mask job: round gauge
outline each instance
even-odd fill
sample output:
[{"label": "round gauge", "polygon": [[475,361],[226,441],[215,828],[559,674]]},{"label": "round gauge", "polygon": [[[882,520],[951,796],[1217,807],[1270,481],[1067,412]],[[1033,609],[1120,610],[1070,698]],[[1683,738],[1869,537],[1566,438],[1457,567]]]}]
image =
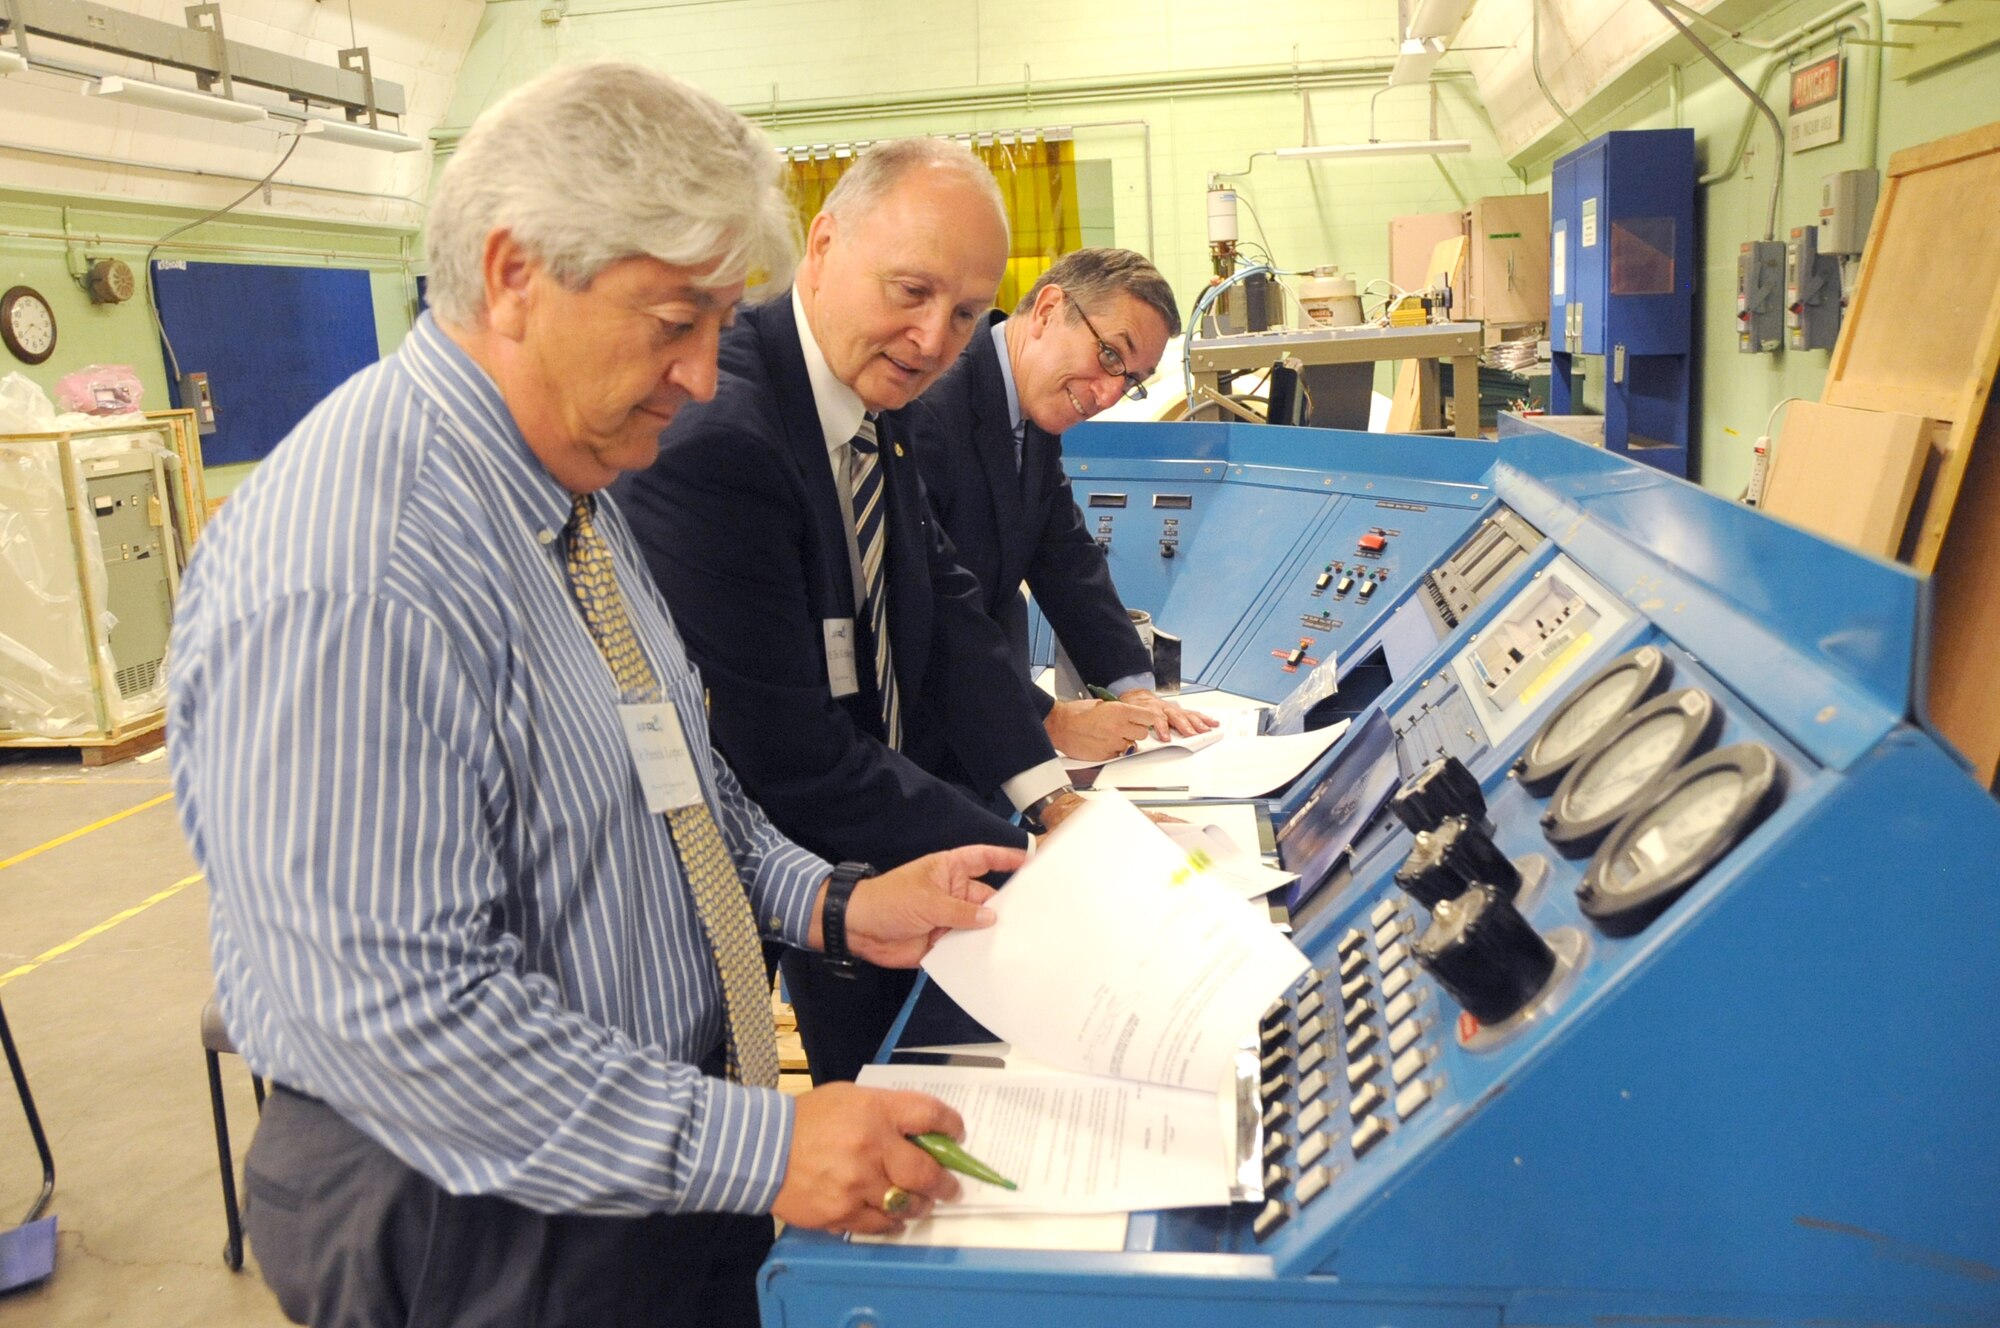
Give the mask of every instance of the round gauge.
[{"label": "round gauge", "polygon": [[1545,794],[1598,739],[1608,734],[1633,707],[1657,694],[1671,678],[1672,663],[1660,648],[1647,644],[1617,657],[1570,695],[1541,726],[1514,767],[1521,785],[1534,794]]},{"label": "round gauge", "polygon": [[53,354],[57,335],[53,310],[42,295],[27,286],[16,286],[0,297],[0,339],[17,359],[30,365],[43,363]]},{"label": "round gauge", "polygon": [[1771,750],[1759,743],[1744,743],[1717,750],[1688,763],[1658,786],[1654,802],[1621,824],[1593,858],[1577,891],[1582,911],[1608,933],[1622,936],[1640,930],[1733,848],[1783,800],[1784,770]]},{"label": "round gauge", "polygon": [[1635,709],[1569,770],[1556,790],[1541,820],[1546,835],[1558,850],[1575,857],[1589,851],[1627,814],[1647,801],[1657,780],[1712,744],[1721,720],[1721,710],[1706,692],[1691,688],[1665,694]]}]

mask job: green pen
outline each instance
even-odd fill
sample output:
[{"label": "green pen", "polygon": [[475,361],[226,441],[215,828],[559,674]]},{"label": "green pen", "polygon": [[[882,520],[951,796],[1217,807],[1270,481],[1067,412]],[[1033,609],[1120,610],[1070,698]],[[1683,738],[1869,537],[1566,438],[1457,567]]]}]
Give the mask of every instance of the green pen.
[{"label": "green pen", "polygon": [[946,1168],[1011,1191],[1017,1190],[1018,1186],[966,1152],[958,1143],[943,1133],[929,1132],[907,1137]]},{"label": "green pen", "polygon": [[1114,702],[1118,701],[1118,696],[1106,688],[1095,684],[1089,684],[1088,690],[1092,696],[1100,700]]}]

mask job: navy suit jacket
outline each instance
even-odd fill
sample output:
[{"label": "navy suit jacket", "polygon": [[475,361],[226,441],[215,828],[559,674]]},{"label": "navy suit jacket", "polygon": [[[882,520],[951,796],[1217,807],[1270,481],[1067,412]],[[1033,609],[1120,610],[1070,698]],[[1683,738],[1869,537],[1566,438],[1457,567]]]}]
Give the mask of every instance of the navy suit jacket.
[{"label": "navy suit jacket", "polygon": [[712,735],[747,791],[791,839],[831,860],[861,859],[886,869],[929,852],[974,842],[1026,845],[1026,834],[958,785],[991,795],[1003,782],[1054,755],[1034,708],[1024,703],[1004,635],[982,610],[977,582],[957,562],[929,508],[898,411],[877,420],[884,491],[889,633],[906,734],[901,752],[885,746],[868,645],[856,640],[860,693],[835,699],[829,681],[822,621],[858,619],[841,500],[835,486],[789,296],[743,312],[721,340],[719,385],[713,401],[684,407],[665,434],[654,466],[624,477],[613,488],[710,694]]},{"label": "navy suit jacket", "polygon": [[[1151,659],[1115,590],[1104,553],[1091,536],[1064,469],[1060,438],[1027,421],[1021,463],[1017,470],[1005,382],[990,327],[1006,317],[996,312],[975,334],[961,357],[908,412],[912,444],[935,510],[964,565],[980,581],[983,609],[1006,629],[1022,677],[1028,666],[1027,616],[1018,592],[1023,581],[1085,680],[1101,684],[1152,669]],[[1053,704],[1047,693],[1030,687],[1041,714]]]}]

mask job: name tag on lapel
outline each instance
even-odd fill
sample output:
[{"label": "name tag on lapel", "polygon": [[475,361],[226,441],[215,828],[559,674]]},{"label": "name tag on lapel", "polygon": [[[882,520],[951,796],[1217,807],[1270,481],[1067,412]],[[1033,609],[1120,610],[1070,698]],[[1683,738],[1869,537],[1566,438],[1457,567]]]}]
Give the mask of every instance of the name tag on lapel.
[{"label": "name tag on lapel", "polygon": [[829,687],[833,698],[840,698],[857,694],[859,689],[856,667],[854,621],[849,618],[830,618],[822,621]]}]

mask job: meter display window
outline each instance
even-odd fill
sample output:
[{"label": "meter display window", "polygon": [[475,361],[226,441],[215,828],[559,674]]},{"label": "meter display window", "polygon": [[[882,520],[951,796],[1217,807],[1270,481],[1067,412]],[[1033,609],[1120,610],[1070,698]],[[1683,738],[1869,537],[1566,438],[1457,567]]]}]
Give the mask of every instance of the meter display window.
[{"label": "meter display window", "polygon": [[1674,289],[1676,219],[1669,216],[1619,219],[1611,223],[1611,245],[1610,294],[1615,295],[1659,295],[1672,293]]}]

